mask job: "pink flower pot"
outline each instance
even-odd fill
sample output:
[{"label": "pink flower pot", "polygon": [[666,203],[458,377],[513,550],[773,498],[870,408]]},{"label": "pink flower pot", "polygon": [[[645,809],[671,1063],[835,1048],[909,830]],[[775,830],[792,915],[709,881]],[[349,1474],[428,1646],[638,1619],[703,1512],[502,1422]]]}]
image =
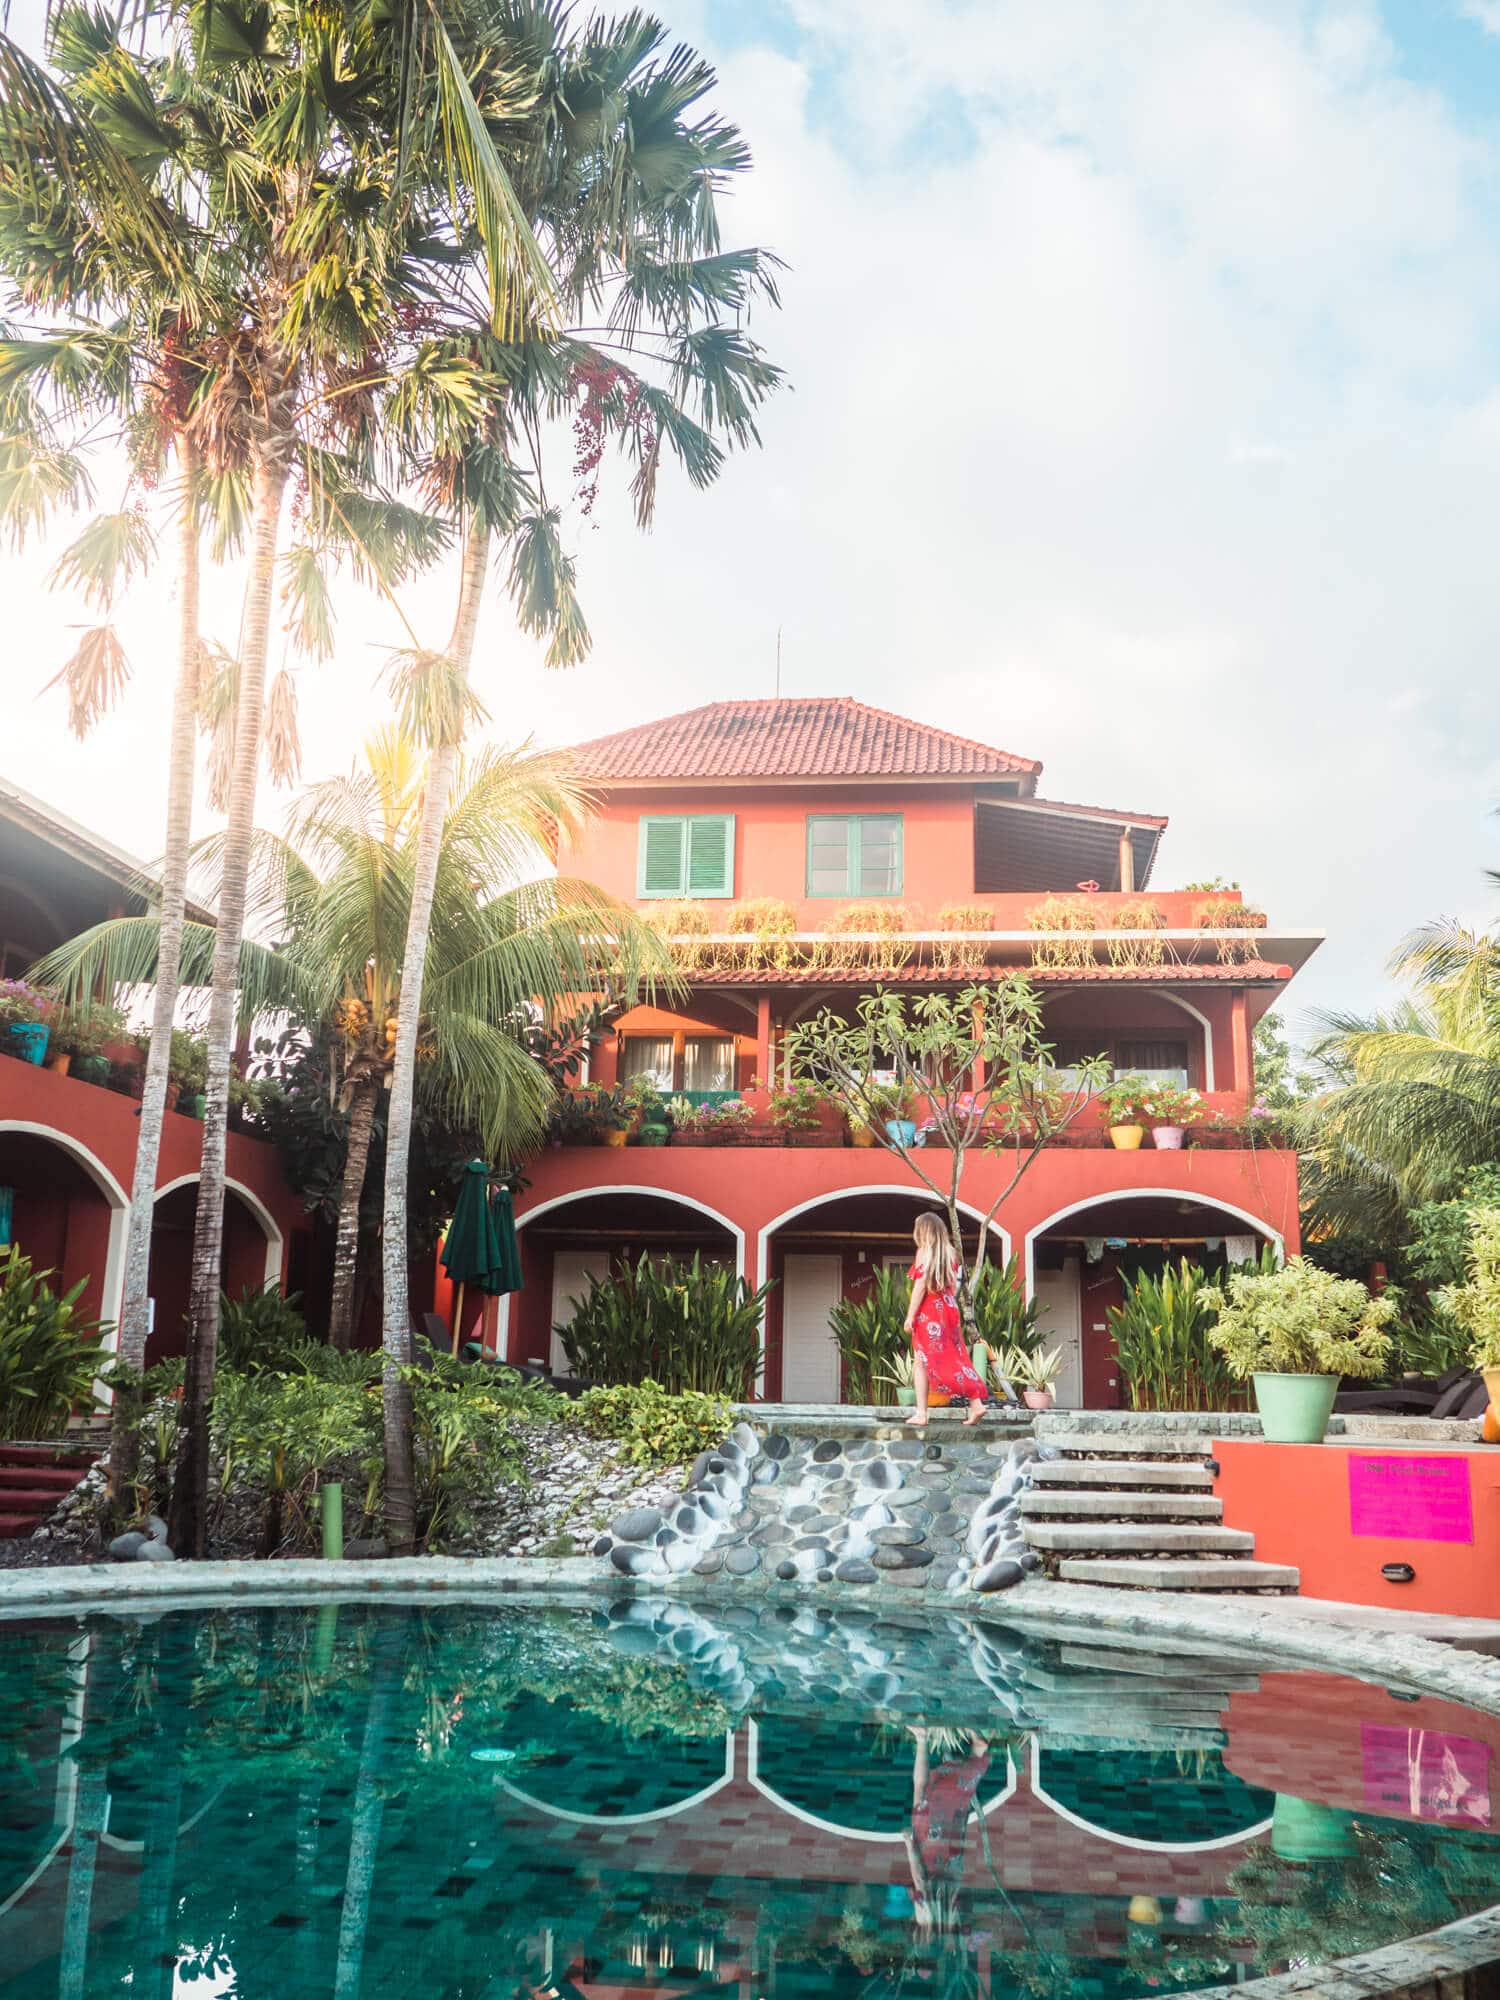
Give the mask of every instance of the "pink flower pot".
[{"label": "pink flower pot", "polygon": [[1185,1127],[1164,1125],[1155,1127],[1151,1130],[1154,1147],[1164,1150],[1182,1150],[1184,1142]]},{"label": "pink flower pot", "polygon": [[1027,1408],[1039,1412],[1049,1410],[1053,1407],[1054,1397],[1051,1391],[1032,1388],[1028,1388],[1023,1391],[1023,1400]]}]

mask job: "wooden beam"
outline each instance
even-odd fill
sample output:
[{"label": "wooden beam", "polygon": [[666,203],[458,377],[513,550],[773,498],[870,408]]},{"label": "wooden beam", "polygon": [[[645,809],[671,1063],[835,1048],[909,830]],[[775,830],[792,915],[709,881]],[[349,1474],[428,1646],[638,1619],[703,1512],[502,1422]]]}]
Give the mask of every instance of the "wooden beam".
[{"label": "wooden beam", "polygon": [[1134,858],[1129,828],[1122,828],[1119,837],[1119,876],[1120,892],[1128,894],[1135,891]]}]

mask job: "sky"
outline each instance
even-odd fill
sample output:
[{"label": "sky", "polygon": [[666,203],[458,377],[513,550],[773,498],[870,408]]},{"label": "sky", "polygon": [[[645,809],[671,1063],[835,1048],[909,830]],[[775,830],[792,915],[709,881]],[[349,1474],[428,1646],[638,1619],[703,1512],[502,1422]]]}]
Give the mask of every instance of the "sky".
[{"label": "sky", "polygon": [[[654,530],[635,531],[619,466],[590,519],[567,517],[594,648],[584,667],[550,673],[493,591],[480,635],[476,680],[494,738],[562,744],[715,699],[774,694],[802,695],[846,694],[1044,761],[1046,795],[1169,814],[1154,887],[1222,874],[1282,928],[1328,934],[1283,1007],[1300,1040],[1312,1009],[1381,1005],[1389,951],[1412,926],[1441,915],[1480,925],[1497,918],[1500,784],[1500,0],[703,0],[676,0],[661,13],[719,67],[718,109],[744,127],[757,164],[725,209],[725,241],[766,244],[787,261],[780,313],[757,310],[752,329],[789,373],[754,452],[736,458],[707,496],[664,478]],[[0,556],[0,599],[11,641],[0,772],[147,858],[158,851],[174,610],[166,571],[140,584],[119,621],[134,673],[124,706],[84,745],[66,735],[59,695],[40,693],[91,613],[46,585],[55,545]],[[344,770],[387,710],[376,676],[401,632],[392,610],[346,585],[335,661],[297,670],[308,778]],[[402,609],[422,642],[442,645],[451,613],[451,569],[403,594]],[[239,578],[226,573],[206,593],[205,629],[234,645]],[[16,0],[11,30],[32,34],[41,0]]]}]

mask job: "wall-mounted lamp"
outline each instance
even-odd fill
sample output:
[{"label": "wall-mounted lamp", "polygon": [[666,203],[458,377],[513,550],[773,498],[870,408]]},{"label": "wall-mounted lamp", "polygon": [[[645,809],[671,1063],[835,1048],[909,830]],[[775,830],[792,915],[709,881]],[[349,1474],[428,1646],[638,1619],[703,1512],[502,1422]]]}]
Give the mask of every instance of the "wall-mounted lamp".
[{"label": "wall-mounted lamp", "polygon": [[1382,1565],[1381,1574],[1386,1581],[1397,1584],[1406,1584],[1414,1581],[1416,1573],[1412,1565],[1404,1562],[1392,1562]]}]

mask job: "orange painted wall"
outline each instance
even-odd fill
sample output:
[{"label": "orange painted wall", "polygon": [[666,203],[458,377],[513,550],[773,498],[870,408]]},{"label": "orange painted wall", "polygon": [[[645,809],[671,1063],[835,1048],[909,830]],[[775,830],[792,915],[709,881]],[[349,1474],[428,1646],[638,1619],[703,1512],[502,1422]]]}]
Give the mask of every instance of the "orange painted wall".
[{"label": "orange painted wall", "polygon": [[613,792],[575,841],[559,854],[559,872],[581,876],[625,899],[636,900],[638,825],[641,815],[733,811],[735,815],[735,899],[776,896],[794,904],[802,927],[818,929],[848,897],[806,898],[806,823],[809,813],[901,813],[904,824],[904,889],[899,901],[910,910],[931,917],[943,904],[973,897],[973,795],[966,788],[888,789],[825,786],[817,789],[669,793]]},{"label": "orange painted wall", "polygon": [[[1255,1532],[1257,1558],[1299,1567],[1302,1596],[1457,1615],[1500,1617],[1500,1450],[1477,1447],[1457,1453],[1467,1467],[1473,1519],[1473,1543],[1426,1540],[1415,1536],[1355,1535],[1351,1528],[1349,1461],[1358,1454],[1401,1456],[1401,1447],[1389,1444],[1347,1447],[1333,1439],[1319,1446],[1273,1445],[1257,1440],[1217,1440],[1213,1449],[1221,1469],[1214,1488],[1223,1501],[1225,1525]],[[1382,1564],[1408,1562],[1416,1573],[1411,1583],[1388,1583],[1381,1575]],[[1410,1453],[1447,1458],[1455,1454],[1422,1453],[1418,1445]]]}]

